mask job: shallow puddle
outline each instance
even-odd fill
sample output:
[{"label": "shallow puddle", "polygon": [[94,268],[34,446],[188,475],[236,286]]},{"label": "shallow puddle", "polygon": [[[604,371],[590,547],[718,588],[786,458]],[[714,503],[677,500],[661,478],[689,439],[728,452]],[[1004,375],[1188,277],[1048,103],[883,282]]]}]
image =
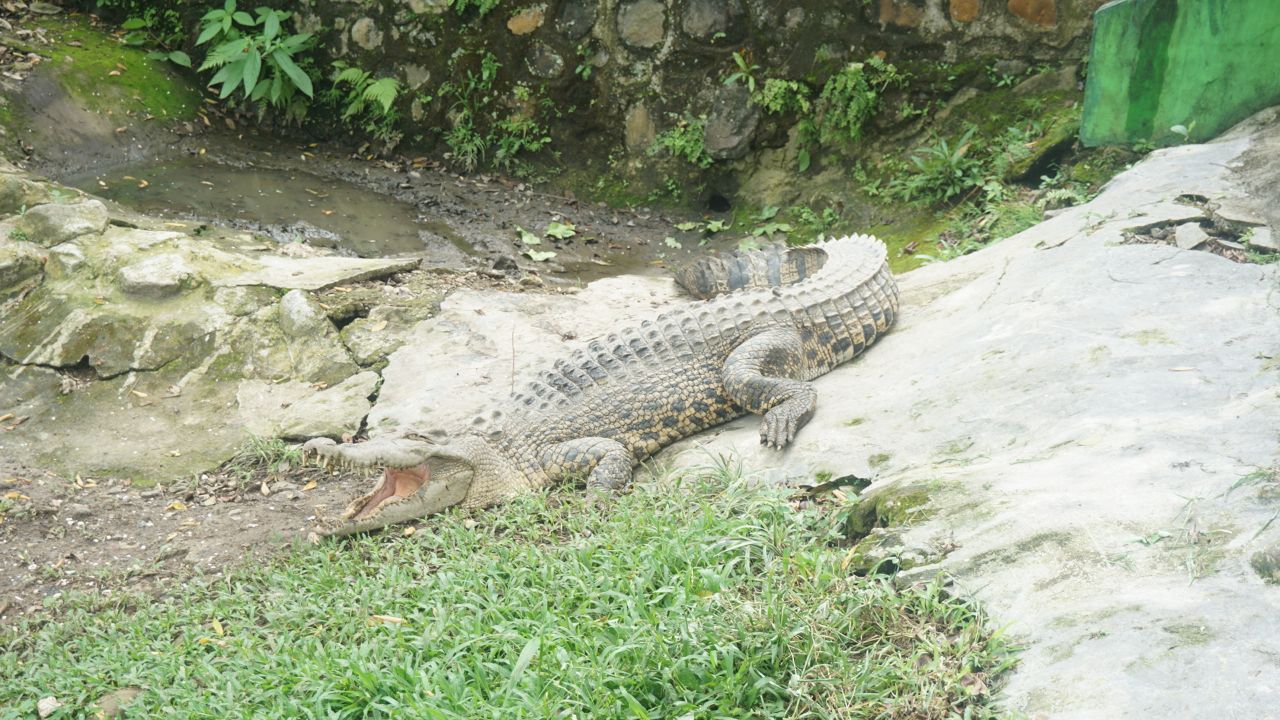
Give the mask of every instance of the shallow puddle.
[{"label": "shallow puddle", "polygon": [[444,224],[428,221],[411,205],[341,180],[330,180],[302,173],[254,168],[241,168],[193,158],[178,159],[112,167],[108,170],[66,178],[62,182],[157,217],[196,218],[235,223],[244,222],[289,226],[304,222],[324,231],[297,238],[318,246],[342,247],[363,258],[423,252],[425,242],[418,232],[425,230],[447,237],[468,255],[472,251],[463,241],[450,237]]}]

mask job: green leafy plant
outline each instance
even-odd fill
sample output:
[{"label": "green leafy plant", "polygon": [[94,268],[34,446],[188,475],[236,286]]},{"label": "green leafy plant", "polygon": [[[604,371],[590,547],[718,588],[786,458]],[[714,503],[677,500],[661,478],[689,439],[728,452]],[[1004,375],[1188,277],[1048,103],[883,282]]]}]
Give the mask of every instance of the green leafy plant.
[{"label": "green leafy plant", "polygon": [[937,138],[934,145],[918,148],[910,158],[916,169],[911,174],[893,179],[888,186],[889,193],[905,201],[939,202],[982,184],[984,167],[979,159],[969,156],[970,142],[976,129],[971,127],[953,147],[945,138]]},{"label": "green leafy plant", "polygon": [[594,66],[589,57],[590,53],[590,40],[585,41],[576,48],[576,52],[579,57],[580,61],[578,65],[575,69],[575,73],[584,81],[588,80],[593,72]]},{"label": "green leafy plant", "polygon": [[832,207],[825,208],[819,213],[806,206],[796,206],[790,209],[792,217],[805,233],[813,234],[824,232],[832,228],[839,220],[839,215]]},{"label": "green leafy plant", "polygon": [[825,141],[851,142],[861,139],[864,125],[880,107],[880,96],[888,87],[902,83],[906,78],[893,66],[874,56],[863,63],[849,63],[840,71],[832,75],[825,84],[819,97],[820,113],[819,127],[821,138]]},{"label": "green leafy plant", "polygon": [[302,446],[290,444],[279,438],[260,436],[249,434],[246,442],[233,456],[229,462],[230,467],[241,470],[264,469],[272,473],[302,467],[305,463],[305,457],[302,451]]},{"label": "green leafy plant", "polygon": [[294,58],[311,46],[313,38],[310,33],[284,34],[281,23],[290,16],[286,11],[262,7],[257,9],[257,17],[236,9],[236,0],[226,0],[223,8],[211,11],[201,18],[202,28],[196,44],[214,43],[199,71],[218,69],[208,86],[220,85],[220,98],[226,99],[240,88],[247,100],[258,103],[261,111],[265,105],[284,109],[286,120],[300,120],[305,114],[308,100],[313,97],[312,79]]},{"label": "green leafy plant", "polygon": [[76,198],[78,194],[76,192],[59,188],[48,188],[55,204],[66,204],[67,202]]},{"label": "green leafy plant", "polygon": [[129,32],[121,39],[124,44],[137,47],[144,47],[150,50],[146,56],[151,59],[163,59],[188,68],[192,67],[191,59],[185,52],[170,49],[180,44],[186,36],[182,29],[180,17],[176,11],[171,9],[162,12],[150,7],[143,16],[130,18],[123,23],[121,27]]},{"label": "green leafy plant", "polygon": [[707,168],[714,162],[707,150],[705,130],[707,119],[705,115],[695,119],[687,116],[679,121],[675,127],[657,135],[653,144],[647,152],[652,156],[665,149],[675,155],[683,157],[691,163],[702,168]]},{"label": "green leafy plant", "polygon": [[704,229],[706,232],[713,233],[720,232],[728,229],[732,223],[721,220],[711,220],[706,225]]},{"label": "green leafy plant", "polygon": [[500,0],[452,0],[452,4],[456,13],[461,14],[471,8],[475,8],[478,14],[481,19],[499,5]]},{"label": "green leafy plant", "polygon": [[692,222],[684,222],[675,224],[676,229],[683,231],[691,231],[699,229],[702,227],[702,223]]},{"label": "green leafy plant", "polygon": [[27,233],[20,229],[13,229],[8,232],[9,239],[18,242],[25,242],[29,240]]},{"label": "green leafy plant", "polygon": [[752,99],[767,112],[772,113],[798,112],[807,113],[812,109],[810,98],[812,91],[806,84],[797,81],[774,78],[767,78],[761,90]]},{"label": "green leafy plant", "polygon": [[683,245],[673,237],[669,236],[664,238],[664,244],[671,248],[678,249],[683,249]]},{"label": "green leafy plant", "polygon": [[478,67],[459,70],[459,64],[471,61],[470,57],[460,51],[450,60],[449,67],[453,78],[441,86],[439,95],[451,103],[449,128],[443,136],[454,158],[470,171],[485,161],[491,153],[496,164],[508,170],[518,167],[517,156],[524,151],[536,152],[552,141],[546,130],[533,116],[540,104],[532,101],[533,95],[527,87],[517,86],[511,92],[518,109],[513,111],[499,110],[497,101],[501,94],[495,87],[501,65],[494,54],[486,51],[478,56]]},{"label": "green leafy plant", "polygon": [[750,92],[754,93],[756,89],[756,80],[754,76],[754,72],[760,69],[760,66],[752,64],[748,58],[749,52],[744,49],[732,55],[737,70],[728,76],[724,81],[725,85],[741,80],[746,83]]},{"label": "green leafy plant", "polygon": [[1196,126],[1196,122],[1192,121],[1189,126],[1186,126],[1179,124],[1170,127],[1170,131],[1182,137],[1184,143],[1190,142],[1190,135],[1194,130]]}]

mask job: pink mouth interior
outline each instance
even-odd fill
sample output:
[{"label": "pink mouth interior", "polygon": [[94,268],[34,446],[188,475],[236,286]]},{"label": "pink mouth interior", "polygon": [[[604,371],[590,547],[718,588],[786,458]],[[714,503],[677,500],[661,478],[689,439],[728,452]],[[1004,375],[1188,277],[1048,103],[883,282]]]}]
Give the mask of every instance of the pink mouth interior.
[{"label": "pink mouth interior", "polygon": [[417,467],[405,469],[384,468],[384,479],[382,484],[357,515],[353,519],[362,519],[374,513],[383,503],[395,498],[402,498],[407,497],[420,489],[426,483],[430,476],[430,470],[425,462]]}]

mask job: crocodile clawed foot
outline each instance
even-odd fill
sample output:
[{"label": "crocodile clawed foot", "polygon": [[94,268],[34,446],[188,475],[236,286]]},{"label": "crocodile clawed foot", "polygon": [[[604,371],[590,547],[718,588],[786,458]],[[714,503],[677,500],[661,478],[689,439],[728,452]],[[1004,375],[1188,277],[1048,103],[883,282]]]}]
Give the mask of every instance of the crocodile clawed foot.
[{"label": "crocodile clawed foot", "polygon": [[782,450],[794,439],[799,424],[796,418],[777,412],[769,412],[765,417],[760,430],[761,444],[775,450]]}]

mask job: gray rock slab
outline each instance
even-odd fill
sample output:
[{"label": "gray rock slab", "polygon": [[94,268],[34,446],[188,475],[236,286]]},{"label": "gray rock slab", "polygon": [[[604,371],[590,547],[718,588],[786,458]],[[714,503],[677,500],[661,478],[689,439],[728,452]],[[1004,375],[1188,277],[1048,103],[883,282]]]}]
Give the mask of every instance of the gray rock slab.
[{"label": "gray rock slab", "polygon": [[732,20],[743,13],[743,8],[737,0],[691,0],[684,4],[681,26],[685,33],[693,38],[706,41],[711,40],[719,33],[726,33]]},{"label": "gray rock slab", "polygon": [[301,290],[291,290],[281,298],[279,306],[279,322],[286,335],[295,338],[304,338],[317,335],[323,335],[326,331],[335,330],[321,307],[309,294]]},{"label": "gray rock slab", "polygon": [[1077,75],[1078,67],[1074,65],[1069,65],[1056,72],[1044,73],[1030,78],[1017,85],[1012,92],[1016,95],[1030,95],[1065,90],[1074,90],[1077,86]]},{"label": "gray rock slab", "polygon": [[288,440],[306,440],[318,437],[328,437],[339,441],[344,433],[354,435],[372,406],[369,397],[373,395],[380,378],[376,372],[365,371],[351,377],[336,386],[324,390],[292,406],[279,423],[278,435]]},{"label": "gray rock slab", "polygon": [[372,365],[384,359],[409,341],[420,311],[408,308],[381,305],[370,310],[368,317],[355,320],[341,330],[343,340],[356,362],[362,366]]},{"label": "gray rock slab", "polygon": [[184,291],[197,287],[204,282],[203,277],[188,264],[182,255],[174,253],[166,253],[148,257],[138,262],[121,268],[118,273],[118,283],[122,292],[133,298],[157,301],[169,299]]},{"label": "gray rock slab", "polygon": [[214,281],[213,285],[224,287],[254,285],[261,285],[283,289],[322,290],[343,284],[379,278],[415,269],[420,262],[416,259],[362,259],[338,257],[323,257],[296,259],[274,256],[262,256],[256,259],[265,267]]},{"label": "gray rock slab", "polygon": [[571,41],[577,41],[589,32],[595,21],[595,4],[581,0],[571,0],[563,4],[557,24],[557,29]]},{"label": "gray rock slab", "polygon": [[1180,249],[1187,250],[1194,249],[1209,240],[1209,236],[1201,227],[1198,223],[1185,223],[1177,226],[1175,233],[1175,243]]},{"label": "gray rock slab", "polygon": [[657,0],[637,0],[621,5],[618,11],[617,21],[619,34],[626,43],[634,47],[647,49],[655,47],[661,43],[663,39],[666,15],[666,6]]},{"label": "gray rock slab", "polygon": [[[903,306],[896,327],[860,358],[816,380],[818,411],[786,452],[760,448],[757,418],[747,417],[683,441],[655,458],[659,467],[700,464],[709,453],[735,453],[767,479],[813,479],[819,472],[875,478],[871,490],[920,484],[934,488],[931,518],[901,530],[900,544],[937,553],[941,561],[911,570],[910,580],[947,571],[1026,647],[1005,691],[1007,710],[1062,720],[1130,718],[1274,717],[1280,667],[1272,659],[1280,640],[1280,589],[1266,584],[1257,571],[1280,536],[1280,524],[1270,524],[1280,483],[1256,473],[1278,463],[1280,366],[1274,363],[1280,299],[1280,271],[1168,245],[1120,245],[1121,230],[1143,212],[1148,221],[1178,194],[1242,197],[1232,162],[1267,133],[1280,137],[1280,127],[1247,122],[1217,142],[1162,150],[1112,181],[1095,201],[974,254],[901,276]],[[446,425],[497,405],[520,380],[590,339],[660,312],[678,298],[668,280],[622,278],[594,283],[578,296],[505,296],[457,292],[389,359],[383,388],[368,421],[374,435],[397,425]],[[570,343],[560,333],[568,328],[579,333]]]},{"label": "gray rock slab", "polygon": [[752,94],[745,84],[734,83],[717,88],[712,109],[705,130],[705,141],[708,154],[715,159],[735,159],[743,157],[749,149],[751,137],[759,123],[760,109],[752,100]]},{"label": "gray rock slab", "polygon": [[0,172],[0,213],[6,214],[18,212],[24,207],[33,207],[52,201],[52,195],[43,185],[10,172]]},{"label": "gray rock slab", "polygon": [[1269,227],[1259,227],[1254,229],[1253,234],[1249,240],[1249,244],[1273,252],[1280,252],[1280,242],[1277,242],[1276,236]]},{"label": "gray rock slab", "polygon": [[88,200],[74,204],[62,204],[50,203],[29,208],[19,221],[18,226],[27,234],[30,241],[46,247],[63,243],[87,234],[100,234],[105,231],[109,223],[109,217],[105,207],[99,200]]},{"label": "gray rock slab", "polygon": [[238,383],[235,398],[240,422],[248,433],[262,437],[275,437],[281,421],[288,415],[293,406],[314,396],[320,391],[311,383],[294,380],[275,382],[257,379],[245,379]]},{"label": "gray rock slab", "polygon": [[0,296],[19,289],[34,278],[38,278],[44,272],[43,257],[35,246],[24,242],[10,242],[0,238]]},{"label": "gray rock slab", "polygon": [[66,279],[86,262],[86,257],[83,251],[74,243],[66,243],[49,248],[46,269],[56,279]]}]

